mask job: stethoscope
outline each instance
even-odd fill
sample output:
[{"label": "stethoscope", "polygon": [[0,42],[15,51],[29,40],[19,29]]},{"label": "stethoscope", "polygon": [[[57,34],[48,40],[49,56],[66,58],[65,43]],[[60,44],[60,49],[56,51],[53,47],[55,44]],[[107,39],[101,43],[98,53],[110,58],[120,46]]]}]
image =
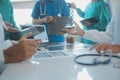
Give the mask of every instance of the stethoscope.
[{"label": "stethoscope", "polygon": [[[79,55],[74,58],[74,62],[81,65],[92,66],[98,65],[101,64],[109,64],[111,61],[112,57],[120,59],[120,57],[115,55],[112,55],[112,51],[110,50],[109,50],[104,53],[109,53],[107,54],[85,54]],[[80,58],[85,57],[90,57],[93,56],[91,57],[95,56],[95,58],[93,58],[91,63],[87,62],[89,63],[85,63],[85,62],[80,60]],[[104,58],[105,57],[109,57],[107,59],[101,60],[100,59],[100,58]]]},{"label": "stethoscope", "polygon": [[[46,14],[46,1],[45,0],[41,0],[40,7],[40,16],[45,16]],[[58,0],[58,12],[57,16],[60,17],[61,17],[60,10],[60,0]],[[42,12],[42,6],[44,6],[44,10]]]}]

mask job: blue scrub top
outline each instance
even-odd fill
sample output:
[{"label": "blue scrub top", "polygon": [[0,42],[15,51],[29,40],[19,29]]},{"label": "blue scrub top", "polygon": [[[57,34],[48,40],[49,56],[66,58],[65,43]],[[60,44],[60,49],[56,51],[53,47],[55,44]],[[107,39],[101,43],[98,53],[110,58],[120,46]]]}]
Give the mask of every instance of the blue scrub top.
[{"label": "blue scrub top", "polygon": [[[64,0],[55,0],[54,2],[50,2],[47,0],[46,0],[42,3],[41,4],[41,0],[38,0],[34,6],[33,8],[32,15],[31,14],[32,18],[36,19],[45,17],[47,15],[52,16],[57,16],[59,12],[60,13],[62,17],[63,16],[69,17],[70,15],[69,11],[70,12],[69,8]],[[58,34],[54,35],[48,35],[49,41],[50,42],[64,42],[65,40],[64,35],[61,35]],[[41,5],[42,13],[44,13],[45,11],[45,6],[46,4],[46,15],[43,16],[40,16],[40,7]],[[45,23],[46,29],[47,30],[49,29],[47,27],[49,26],[46,24]]]}]

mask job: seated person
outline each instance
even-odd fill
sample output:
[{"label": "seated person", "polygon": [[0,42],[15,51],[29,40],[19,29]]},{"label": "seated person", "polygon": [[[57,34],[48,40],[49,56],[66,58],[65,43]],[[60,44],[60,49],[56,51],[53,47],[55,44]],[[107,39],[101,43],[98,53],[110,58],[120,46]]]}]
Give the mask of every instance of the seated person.
[{"label": "seated person", "polygon": [[0,16],[0,65],[1,67],[2,63],[14,63],[23,61],[29,58],[34,54],[35,54],[36,51],[39,44],[40,42],[41,44],[41,40],[26,39],[28,38],[26,37],[29,37],[32,33],[25,34],[18,42],[16,42],[8,40],[4,41],[4,29],[7,31],[11,30],[14,31],[15,31],[15,30],[11,28],[9,29],[7,28],[2,20],[1,14]]}]

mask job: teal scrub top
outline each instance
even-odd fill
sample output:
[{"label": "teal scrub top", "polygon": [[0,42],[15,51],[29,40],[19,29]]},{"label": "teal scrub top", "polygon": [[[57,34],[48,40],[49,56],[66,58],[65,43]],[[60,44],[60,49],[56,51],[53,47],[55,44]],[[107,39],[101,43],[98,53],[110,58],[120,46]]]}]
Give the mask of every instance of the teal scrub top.
[{"label": "teal scrub top", "polygon": [[[0,0],[0,12],[4,21],[9,22],[13,24],[13,27],[18,29],[14,20],[13,12],[13,8],[11,3],[10,0]],[[5,40],[10,39],[10,34],[12,33],[6,32],[5,33]]]},{"label": "teal scrub top", "polygon": [[[103,0],[99,0],[96,2],[90,2],[85,9],[85,12],[82,11],[78,8],[76,9],[79,16],[83,18],[87,18],[94,17],[99,21],[96,23],[92,23],[89,27],[85,26],[84,25],[83,29],[86,30],[96,29],[100,31],[105,31],[106,29],[106,27],[110,20],[110,15],[109,11],[108,6]],[[82,38],[82,42],[92,44],[93,44],[95,43],[89,40],[83,39]]]}]

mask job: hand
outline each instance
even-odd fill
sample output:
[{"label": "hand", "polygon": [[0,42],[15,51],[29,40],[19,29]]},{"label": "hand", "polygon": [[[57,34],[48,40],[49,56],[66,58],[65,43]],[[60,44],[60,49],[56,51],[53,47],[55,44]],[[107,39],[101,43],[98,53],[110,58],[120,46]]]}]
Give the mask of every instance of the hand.
[{"label": "hand", "polygon": [[85,22],[81,24],[84,26],[88,27],[92,24],[90,22],[85,21]]},{"label": "hand", "polygon": [[97,44],[90,48],[90,50],[94,49],[94,48],[99,52],[103,51],[112,50],[112,52],[116,53],[120,53],[120,45],[116,45],[105,43],[100,43],[102,44]]},{"label": "hand", "polygon": [[41,40],[39,40],[27,39],[27,36],[28,38],[31,34],[30,32],[29,34],[25,34],[20,40],[21,41],[17,41],[19,42],[17,43],[5,50],[4,51],[5,63],[15,63],[23,61],[29,58],[34,54],[35,54],[38,46],[41,42]]},{"label": "hand", "polygon": [[78,35],[83,36],[84,34],[84,30],[82,30],[78,24],[74,21],[72,22],[76,25],[72,27],[76,27],[75,28],[65,29],[62,30],[64,31],[71,35]]},{"label": "hand", "polygon": [[53,17],[51,16],[46,16],[44,19],[45,24],[46,23],[49,23],[53,21]]},{"label": "hand", "polygon": [[8,22],[4,22],[8,29],[7,31],[5,28],[5,31],[12,32],[18,32],[20,31],[12,27],[14,25]]}]

